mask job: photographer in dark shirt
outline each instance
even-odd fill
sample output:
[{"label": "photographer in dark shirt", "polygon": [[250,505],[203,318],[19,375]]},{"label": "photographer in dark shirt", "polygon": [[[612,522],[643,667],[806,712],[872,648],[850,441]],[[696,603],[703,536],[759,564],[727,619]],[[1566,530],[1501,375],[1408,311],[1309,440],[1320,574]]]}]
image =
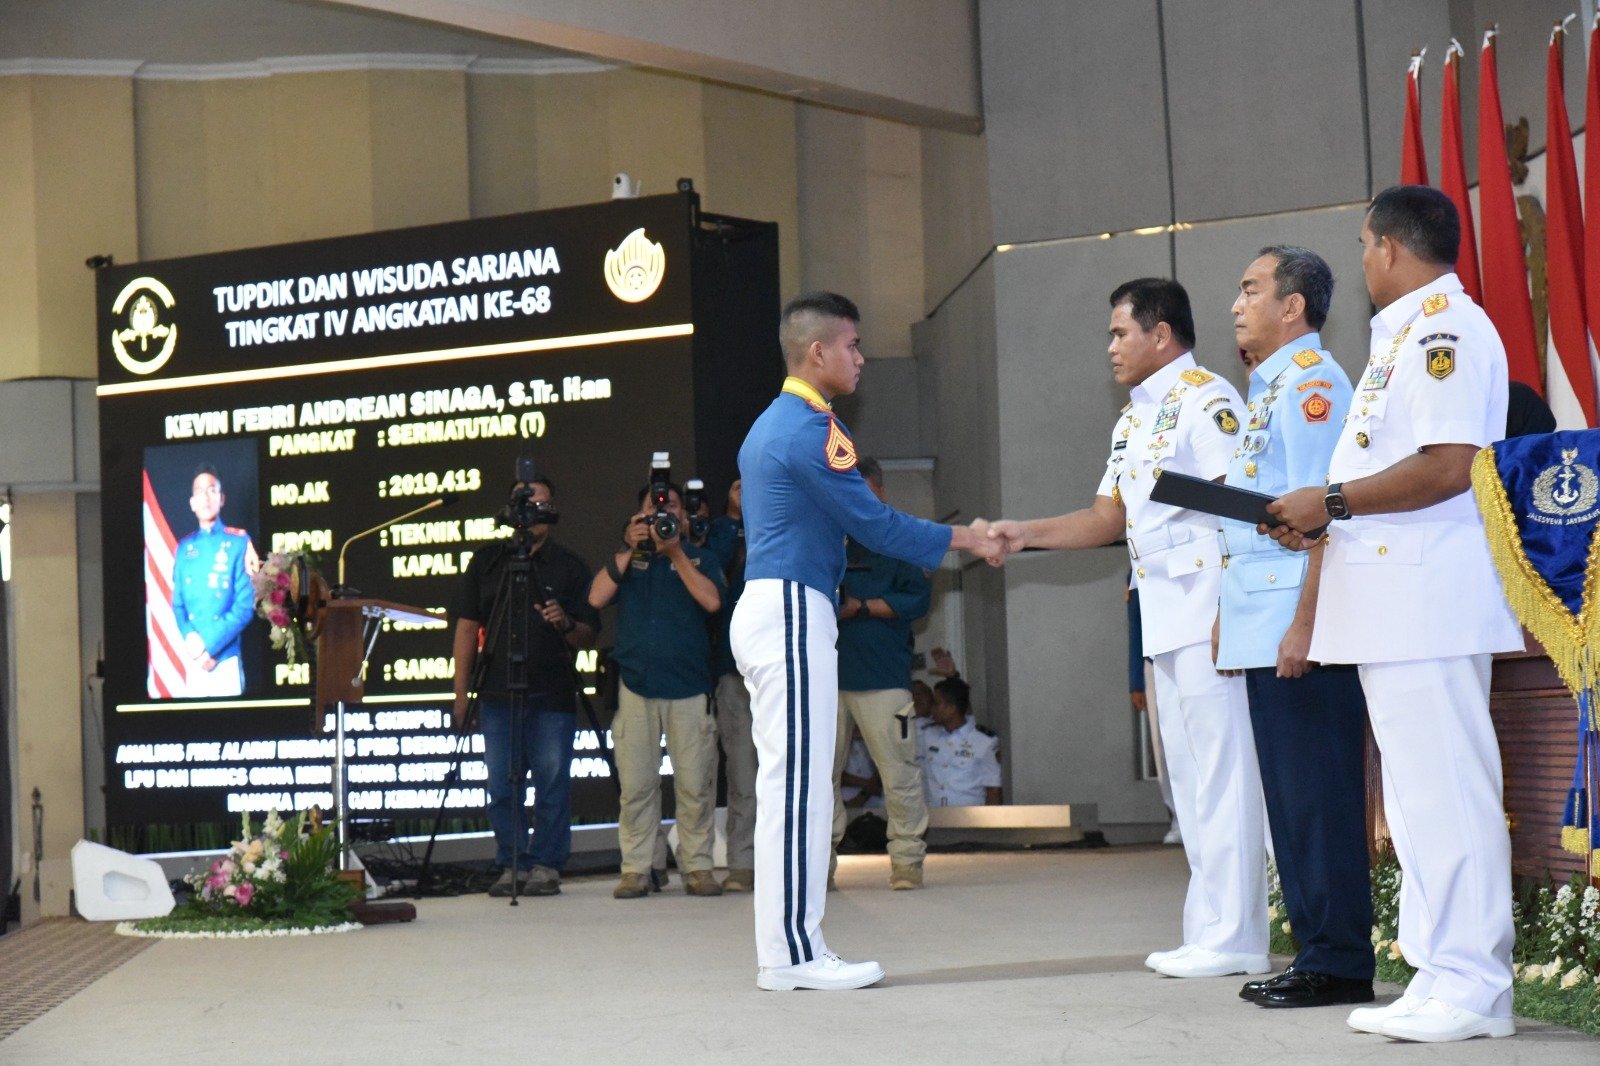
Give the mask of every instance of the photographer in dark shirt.
[{"label": "photographer in dark shirt", "polygon": [[[589,568],[578,556],[550,539],[549,522],[530,526],[530,610],[538,616],[528,619],[528,668],[519,753],[512,750],[512,697],[507,689],[508,627],[502,620],[494,646],[480,649],[490,657],[478,697],[479,727],[484,738],[489,820],[496,840],[496,863],[505,870],[489,891],[490,896],[510,896],[515,876],[519,894],[552,895],[560,892],[560,873],[569,855],[571,838],[570,771],[573,752],[578,681],[573,656],[574,650],[593,646],[599,627],[598,613],[588,605]],[[481,644],[504,580],[514,542],[508,540],[483,547],[472,558],[449,612],[454,621],[454,684],[456,721],[462,721]],[[514,757],[531,776],[535,793],[532,840],[529,844],[522,791],[510,785]],[[553,513],[553,486],[546,478],[513,485],[513,496],[525,489],[538,513]]]},{"label": "photographer in dark shirt", "polygon": [[712,684],[707,621],[721,607],[723,582],[721,557],[683,541],[688,526],[679,489],[663,482],[660,511],[676,518],[679,530],[663,538],[650,502],[652,486],[640,493],[640,509],[624,526],[623,545],[594,577],[588,604],[597,609],[618,600],[616,658],[620,676],[618,707],[611,727],[621,794],[618,831],[622,876],[613,894],[620,899],[646,896],[661,816],[660,739],[665,732],[674,776],[675,812],[679,836],[679,861],[688,895],[715,896],[723,894],[712,873],[716,724],[707,707]]}]

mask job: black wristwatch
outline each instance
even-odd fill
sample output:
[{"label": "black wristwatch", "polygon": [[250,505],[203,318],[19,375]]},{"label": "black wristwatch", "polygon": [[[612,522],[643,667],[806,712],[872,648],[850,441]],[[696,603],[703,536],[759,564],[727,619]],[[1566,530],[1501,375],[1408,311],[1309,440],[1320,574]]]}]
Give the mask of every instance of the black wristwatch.
[{"label": "black wristwatch", "polygon": [[1329,485],[1324,498],[1325,509],[1330,518],[1337,520],[1345,520],[1352,517],[1349,506],[1342,492],[1342,483],[1334,483]]}]

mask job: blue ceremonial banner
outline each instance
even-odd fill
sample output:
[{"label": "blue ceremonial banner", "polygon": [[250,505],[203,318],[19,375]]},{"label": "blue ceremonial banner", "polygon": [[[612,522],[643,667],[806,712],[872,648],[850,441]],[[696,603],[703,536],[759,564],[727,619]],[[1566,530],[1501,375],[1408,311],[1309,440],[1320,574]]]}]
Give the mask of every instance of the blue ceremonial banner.
[{"label": "blue ceremonial banner", "polygon": [[1595,537],[1600,510],[1600,429],[1524,436],[1502,441],[1480,451],[1473,464],[1472,481],[1491,549],[1509,603],[1521,623],[1540,640],[1578,704],[1578,748],[1576,765],[1563,819],[1562,847],[1589,857],[1590,874],[1600,877],[1600,824],[1592,801],[1600,787],[1600,735],[1596,735],[1595,706],[1597,691],[1596,647],[1600,645],[1600,545]]}]

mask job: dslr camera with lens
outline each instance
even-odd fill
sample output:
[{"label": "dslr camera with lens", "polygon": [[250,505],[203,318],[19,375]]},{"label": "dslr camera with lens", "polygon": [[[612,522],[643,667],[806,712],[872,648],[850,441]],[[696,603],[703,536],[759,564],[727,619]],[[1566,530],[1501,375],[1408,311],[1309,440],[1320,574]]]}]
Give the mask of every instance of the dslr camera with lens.
[{"label": "dslr camera with lens", "polygon": [[643,519],[659,539],[665,541],[678,537],[681,527],[679,519],[669,511],[671,490],[670,459],[668,452],[655,452],[652,457],[647,505],[652,509]]},{"label": "dslr camera with lens", "polygon": [[559,515],[551,502],[535,500],[533,483],[537,477],[533,457],[526,453],[526,446],[523,455],[517,459],[515,480],[510,498],[506,504],[496,515],[498,525],[509,527],[518,532],[523,532],[539,525],[550,525],[559,522]]},{"label": "dslr camera with lens", "polygon": [[687,517],[690,540],[696,543],[703,541],[709,531],[710,518],[699,513],[702,507],[708,502],[704,481],[697,477],[686,480],[683,504]]}]

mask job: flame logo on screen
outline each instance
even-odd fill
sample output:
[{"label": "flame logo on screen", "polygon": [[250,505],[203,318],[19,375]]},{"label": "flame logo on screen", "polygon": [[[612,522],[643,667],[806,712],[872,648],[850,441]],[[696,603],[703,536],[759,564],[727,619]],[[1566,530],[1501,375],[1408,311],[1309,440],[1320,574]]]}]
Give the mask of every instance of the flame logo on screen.
[{"label": "flame logo on screen", "polygon": [[658,289],[664,277],[666,265],[666,259],[663,246],[646,238],[643,226],[631,232],[618,247],[607,252],[605,259],[605,279],[610,290],[620,301],[638,303],[650,298]]},{"label": "flame logo on screen", "polygon": [[133,279],[121,291],[112,305],[112,313],[120,318],[126,314],[127,328],[113,329],[111,336],[113,351],[119,363],[132,373],[146,375],[158,370],[170,359],[178,338],[178,324],[164,322],[176,303],[171,291],[157,279],[146,276]]}]

